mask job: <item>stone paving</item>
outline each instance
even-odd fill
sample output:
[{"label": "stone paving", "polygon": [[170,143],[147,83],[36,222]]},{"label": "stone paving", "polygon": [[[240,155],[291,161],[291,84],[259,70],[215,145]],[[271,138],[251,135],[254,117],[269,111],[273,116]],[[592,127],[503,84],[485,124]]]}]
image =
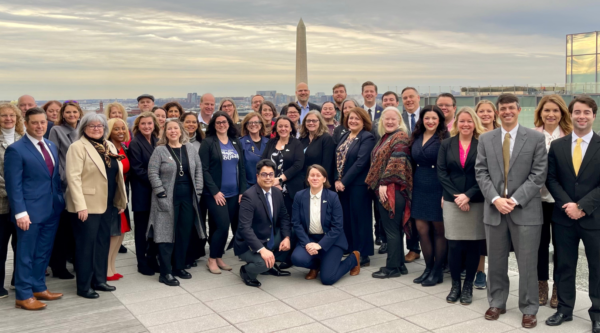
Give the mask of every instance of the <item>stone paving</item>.
[{"label": "stone paving", "polygon": [[[192,280],[181,280],[181,287],[170,287],[158,283],[158,275],[151,277],[140,275],[136,270],[136,260],[131,247],[129,252],[118,256],[117,266],[124,279],[110,283],[118,288],[114,293],[102,293],[98,300],[89,300],[76,296],[75,280],[59,280],[48,276],[48,286],[51,291],[65,293],[63,300],[48,302],[48,308],[38,312],[29,312],[14,308],[15,296],[14,291],[9,291],[9,298],[0,299],[0,332],[220,332],[377,332],[484,332],[488,333],[525,331],[542,332],[588,332],[592,329],[587,310],[591,304],[586,292],[578,292],[574,320],[559,327],[548,327],[542,322],[555,311],[548,306],[540,308],[537,327],[531,331],[520,328],[521,314],[517,306],[518,273],[510,272],[511,290],[507,306],[509,311],[497,321],[487,321],[482,317],[488,306],[485,290],[474,290],[474,303],[469,306],[446,303],[445,298],[450,288],[450,279],[447,273],[443,284],[427,288],[411,283],[424,269],[423,259],[407,265],[410,275],[386,280],[372,279],[370,274],[385,264],[385,255],[374,255],[371,260],[371,266],[361,270],[361,274],[354,277],[346,276],[333,286],[323,286],[318,279],[310,281],[304,279],[307,269],[291,268],[292,275],[288,277],[259,276],[262,288],[246,287],[238,276],[241,263],[229,250],[223,259],[235,269],[231,272],[224,271],[221,275],[210,274],[205,267],[205,260],[199,261],[198,267],[191,269]],[[8,274],[12,271],[12,260],[7,261]],[[7,289],[10,280],[8,276],[5,283]]]}]

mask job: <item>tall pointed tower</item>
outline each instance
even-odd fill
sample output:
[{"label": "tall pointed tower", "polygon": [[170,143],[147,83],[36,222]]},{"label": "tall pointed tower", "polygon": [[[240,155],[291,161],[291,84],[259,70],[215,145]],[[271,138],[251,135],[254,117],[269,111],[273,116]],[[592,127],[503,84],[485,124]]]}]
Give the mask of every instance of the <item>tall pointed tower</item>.
[{"label": "tall pointed tower", "polygon": [[[296,55],[296,87],[300,82],[304,82],[308,84],[307,71],[307,57],[306,34],[306,28],[304,23],[301,18],[297,26]],[[294,89],[295,92],[295,86]]]}]

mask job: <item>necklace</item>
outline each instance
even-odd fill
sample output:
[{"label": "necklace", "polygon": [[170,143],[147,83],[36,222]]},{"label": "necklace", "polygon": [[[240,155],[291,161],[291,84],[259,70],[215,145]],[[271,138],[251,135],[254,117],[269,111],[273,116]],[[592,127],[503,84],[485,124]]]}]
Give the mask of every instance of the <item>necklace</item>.
[{"label": "necklace", "polygon": [[168,146],[173,154],[177,160],[177,161],[179,164],[179,176],[183,177],[184,175],[183,167],[181,161],[182,157],[181,152],[181,147],[179,153],[179,157],[178,159],[177,154],[176,156],[172,147]]}]

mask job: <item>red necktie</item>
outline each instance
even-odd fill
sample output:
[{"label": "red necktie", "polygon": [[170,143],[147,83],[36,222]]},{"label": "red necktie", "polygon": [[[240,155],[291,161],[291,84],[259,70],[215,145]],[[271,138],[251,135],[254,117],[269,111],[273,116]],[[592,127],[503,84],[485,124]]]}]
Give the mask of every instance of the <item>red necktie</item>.
[{"label": "red necktie", "polygon": [[46,165],[51,176],[53,175],[54,165],[52,161],[51,157],[44,144],[41,141],[37,143],[40,146],[42,154],[44,158]]}]

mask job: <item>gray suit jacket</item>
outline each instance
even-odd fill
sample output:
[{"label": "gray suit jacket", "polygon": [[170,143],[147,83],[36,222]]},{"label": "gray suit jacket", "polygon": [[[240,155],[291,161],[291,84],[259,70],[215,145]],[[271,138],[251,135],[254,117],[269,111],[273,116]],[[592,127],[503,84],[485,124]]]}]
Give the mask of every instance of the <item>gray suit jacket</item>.
[{"label": "gray suit jacket", "polygon": [[77,128],[74,128],[65,123],[54,126],[51,130],[49,135],[49,139],[55,144],[58,150],[59,160],[59,172],[63,191],[65,192],[67,187],[67,183],[65,171],[66,163],[66,158],[67,152],[69,148],[72,143],[78,140]]},{"label": "gray suit jacket", "polygon": [[406,110],[403,110],[402,115],[403,121],[406,126],[407,130],[407,134],[409,135],[410,138],[412,136],[412,132],[410,127],[410,123],[409,114]]},{"label": "gray suit jacket", "polygon": [[[540,190],[545,182],[547,174],[547,154],[545,144],[545,138],[543,134],[520,125],[518,129],[509,165],[508,182],[508,197],[514,198],[519,204],[509,215],[514,223],[518,225],[543,225]],[[504,188],[504,166],[502,152],[502,136],[501,127],[490,132],[481,135],[479,139],[478,152],[475,168],[477,181],[485,198],[484,213],[484,223],[495,226],[499,225],[501,220],[501,214],[491,202],[494,197],[500,196]]]}]

